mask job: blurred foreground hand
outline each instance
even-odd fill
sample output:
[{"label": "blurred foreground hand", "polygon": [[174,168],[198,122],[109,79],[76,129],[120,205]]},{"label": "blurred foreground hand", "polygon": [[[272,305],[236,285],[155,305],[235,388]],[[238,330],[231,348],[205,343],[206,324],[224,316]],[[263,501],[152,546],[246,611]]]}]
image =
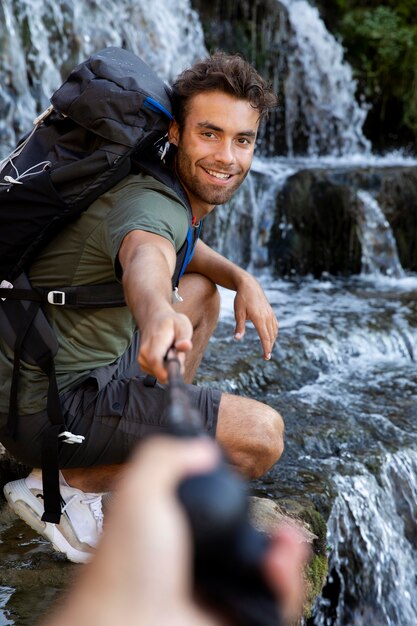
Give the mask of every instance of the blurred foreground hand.
[{"label": "blurred foreground hand", "polygon": [[[138,451],[126,467],[106,513],[104,533],[92,562],[80,568],[79,577],[62,604],[47,620],[42,622],[42,626],[113,626],[117,624],[126,626],[225,626],[231,623],[217,614],[214,607],[209,609],[200,607],[193,596],[192,543],[186,514],[176,495],[179,483],[188,476],[211,471],[219,461],[218,447],[209,439],[178,440],[170,437],[157,436],[139,446]],[[275,532],[265,558],[264,567],[265,578],[276,595],[286,622],[291,620],[301,612],[304,598],[304,581],[303,572],[309,552],[301,536],[294,529],[284,528]]]}]

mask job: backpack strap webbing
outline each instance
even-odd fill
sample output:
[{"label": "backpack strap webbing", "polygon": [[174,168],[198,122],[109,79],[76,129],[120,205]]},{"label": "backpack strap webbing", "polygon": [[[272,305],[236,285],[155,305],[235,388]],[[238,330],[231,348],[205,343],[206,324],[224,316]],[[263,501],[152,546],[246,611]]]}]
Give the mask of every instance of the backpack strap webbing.
[{"label": "backpack strap webbing", "polygon": [[15,317],[13,324],[15,326],[16,338],[14,346],[14,350],[13,367],[9,400],[9,408],[7,426],[7,433],[15,440],[18,420],[18,404],[17,400],[18,394],[18,386],[20,367],[22,347],[39,307],[36,303],[31,303],[28,309],[24,311],[23,324],[16,328]]},{"label": "backpack strap webbing", "polygon": [[9,314],[8,319],[15,333],[13,368],[10,394],[7,426],[8,434],[15,439],[18,435],[19,420],[18,413],[18,383],[22,353],[26,348],[26,344],[30,344],[31,355],[38,366],[44,372],[48,379],[47,404],[46,411],[50,423],[43,437],[42,450],[42,472],[44,499],[44,514],[41,520],[54,523],[59,523],[61,512],[59,484],[59,465],[58,458],[60,441],[59,436],[61,432],[65,430],[65,423],[60,402],[54,363],[54,355],[50,345],[45,341],[34,322],[41,306],[39,302],[31,302],[27,308],[20,302],[15,301]]},{"label": "backpack strap webbing", "polygon": [[7,289],[9,288],[0,288],[0,297],[9,300],[14,300],[36,302],[40,304],[50,304],[60,306],[67,308],[94,308],[117,307],[126,306],[122,284],[116,283],[111,283],[92,285],[87,285],[68,287],[58,287],[51,289],[41,287],[19,288]]}]

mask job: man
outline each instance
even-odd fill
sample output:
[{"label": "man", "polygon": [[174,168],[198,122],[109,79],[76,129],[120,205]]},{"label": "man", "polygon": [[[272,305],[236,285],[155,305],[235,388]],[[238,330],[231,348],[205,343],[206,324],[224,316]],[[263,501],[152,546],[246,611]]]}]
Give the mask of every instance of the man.
[{"label": "man", "polygon": [[[94,202],[78,220],[72,223],[44,249],[29,271],[33,286],[80,285],[122,280],[127,306],[119,309],[62,309],[53,306],[45,310],[61,345],[55,360],[59,390],[68,428],[86,439],[81,445],[63,445],[60,451],[62,515],[60,524],[43,523],[42,488],[38,469],[33,471],[27,479],[6,484],[5,494],[13,510],[71,560],[86,562],[102,527],[101,494],[109,490],[135,443],[149,433],[166,429],[162,408],[166,392],[161,384],[151,387],[144,386],[144,374],[152,374],[162,385],[167,379],[163,358],[172,344],[179,351],[186,382],[191,383],[218,318],[219,302],[216,284],[235,291],[236,340],[243,338],[246,320],[252,321],[259,335],[264,359],[270,358],[279,325],[259,283],[251,276],[198,240],[193,257],[178,287],[183,301],[172,303],[171,284],[177,253],[187,236],[188,220],[184,207],[172,191],[148,176],[132,174]],[[241,57],[216,54],[182,73],[174,84],[174,120],[169,131],[169,141],[177,150],[173,166],[190,202],[196,225],[218,204],[228,201],[250,170],[259,121],[277,100],[261,77]],[[190,385],[192,400],[204,417],[206,430],[223,446],[231,462],[247,477],[259,477],[280,457],[283,447],[283,422],[278,413],[260,402]],[[45,410],[47,380],[36,368],[22,364],[19,397],[19,423],[17,440],[9,438],[5,429],[12,358],[5,345],[1,347],[0,440],[11,453],[28,465],[39,468],[42,437],[49,423]]]}]

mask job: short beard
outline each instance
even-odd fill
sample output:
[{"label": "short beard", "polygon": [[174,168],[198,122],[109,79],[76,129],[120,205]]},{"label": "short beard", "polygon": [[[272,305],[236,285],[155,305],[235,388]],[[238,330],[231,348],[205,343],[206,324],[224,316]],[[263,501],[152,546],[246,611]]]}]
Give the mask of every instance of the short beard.
[{"label": "short beard", "polygon": [[236,175],[235,182],[226,188],[210,186],[210,183],[201,183],[197,177],[190,174],[191,170],[191,161],[185,150],[181,148],[180,142],[176,156],[175,163],[176,172],[184,187],[196,197],[203,202],[212,205],[220,205],[229,201],[233,195],[241,185],[248,174],[249,170],[239,175]]}]

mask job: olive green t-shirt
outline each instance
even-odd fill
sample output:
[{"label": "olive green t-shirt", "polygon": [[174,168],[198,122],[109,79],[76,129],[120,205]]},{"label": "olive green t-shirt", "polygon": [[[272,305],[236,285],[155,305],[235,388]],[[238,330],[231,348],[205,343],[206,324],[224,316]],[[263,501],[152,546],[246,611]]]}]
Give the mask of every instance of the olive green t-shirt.
[{"label": "olive green t-shirt", "polygon": [[[33,286],[57,287],[107,283],[120,280],[117,257],[123,239],[132,230],[142,230],[158,234],[169,240],[178,252],[187,235],[188,219],[186,211],[172,190],[150,177],[143,175],[131,175],[96,200],[78,219],[67,226],[42,252],[30,269],[30,278]],[[93,309],[66,309],[60,306],[46,305],[44,310],[58,338],[59,348],[55,361],[59,391],[63,392],[82,379],[93,369],[112,363],[124,352],[130,343],[135,324],[128,307]],[[37,367],[23,363],[19,380],[19,414],[34,413],[46,407],[47,379]],[[0,339],[0,412],[7,412],[8,407],[12,366],[12,353]]]}]

